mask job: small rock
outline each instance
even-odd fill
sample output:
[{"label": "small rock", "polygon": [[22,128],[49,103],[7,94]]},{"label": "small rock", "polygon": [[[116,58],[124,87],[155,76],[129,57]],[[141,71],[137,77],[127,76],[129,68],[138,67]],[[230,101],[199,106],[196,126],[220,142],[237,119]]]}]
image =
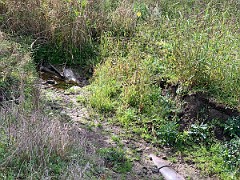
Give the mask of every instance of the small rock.
[{"label": "small rock", "polygon": [[128,144],[130,143],[129,140],[122,140],[123,143]]},{"label": "small rock", "polygon": [[136,173],[138,176],[144,177],[144,173],[141,171],[140,171]]},{"label": "small rock", "polygon": [[146,176],[148,174],[148,170],[147,167],[143,167],[142,170],[142,171]]},{"label": "small rock", "polygon": [[47,80],[46,83],[49,84],[56,84],[56,81],[54,80]]},{"label": "small rock", "polygon": [[150,147],[146,147],[145,150],[150,150],[152,148]]},{"label": "small rock", "polygon": [[61,115],[65,115],[67,113],[65,111],[61,111],[60,114]]},{"label": "small rock", "polygon": [[159,169],[156,167],[152,167],[151,169],[152,173],[157,174],[155,173],[159,173]]},{"label": "small rock", "polygon": [[162,157],[163,160],[167,160],[168,158],[165,156]]},{"label": "small rock", "polygon": [[134,144],[129,144],[129,148],[133,149],[137,149],[138,147]]},{"label": "small rock", "polygon": [[142,148],[138,148],[137,147],[136,152],[141,152],[139,153],[143,152],[143,149]]}]

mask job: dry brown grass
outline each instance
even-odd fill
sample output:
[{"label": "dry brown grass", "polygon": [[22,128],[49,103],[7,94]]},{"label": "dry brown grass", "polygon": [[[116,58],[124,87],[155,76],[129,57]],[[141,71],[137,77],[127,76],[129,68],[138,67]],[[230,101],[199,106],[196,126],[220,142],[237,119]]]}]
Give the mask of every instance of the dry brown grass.
[{"label": "dry brown grass", "polygon": [[18,43],[9,40],[8,35],[0,32],[0,59],[0,124],[0,179],[9,178],[15,179],[28,178],[33,179],[65,177],[74,179],[80,179],[89,174],[91,164],[98,164],[100,167],[101,159],[96,155],[94,145],[86,139],[85,134],[81,132],[78,126],[70,123],[63,123],[60,114],[53,117],[49,117],[46,107],[40,98],[40,94],[34,66],[29,52]]},{"label": "dry brown grass", "polygon": [[[22,163],[27,162],[32,160],[36,160],[36,164],[34,164],[32,168],[35,172],[40,166],[43,170],[48,164],[52,155],[56,155],[65,158],[69,152],[72,143],[71,139],[68,134],[70,127],[67,125],[62,124],[56,119],[51,120],[46,117],[43,112],[39,109],[37,104],[25,104],[27,100],[22,100],[18,105],[13,101],[9,101],[3,104],[1,108],[1,127],[4,135],[7,139],[5,143],[9,149],[7,150],[7,154],[0,165],[3,167],[14,166],[13,162],[17,159]],[[27,106],[31,106],[32,110],[33,111],[29,112],[29,108],[26,109]],[[24,96],[20,94],[20,98],[24,98]],[[39,97],[36,93],[34,97]],[[35,103],[39,100],[35,99],[34,101]],[[21,88],[18,89],[21,91]]]},{"label": "dry brown grass", "polygon": [[135,28],[136,28],[137,18],[136,14],[134,14],[133,7],[132,7],[133,5],[126,1],[122,1],[116,9],[117,10],[113,11],[110,15],[109,14],[112,27],[112,31],[115,32],[126,33],[130,33],[134,32]]},{"label": "dry brown grass", "polygon": [[2,9],[5,9],[4,17],[2,23],[2,27],[16,33],[33,36],[34,37],[41,37],[46,39],[66,48],[68,51],[72,48],[79,48],[85,43],[90,41],[94,38],[99,37],[103,31],[110,30],[118,33],[125,32],[131,32],[135,29],[137,18],[133,11],[133,5],[131,1],[113,2],[117,5],[113,8],[109,7],[106,9],[105,7],[107,3],[111,7],[111,2],[100,0],[87,0],[83,1],[75,0],[66,1],[62,0],[44,0],[46,1],[38,0],[33,1],[31,0],[5,0],[5,3],[1,5]]},{"label": "dry brown grass", "polygon": [[90,40],[92,35],[93,28],[95,32],[100,32],[104,29],[105,23],[103,18],[104,14],[97,6],[102,2],[100,0],[90,1],[82,1],[81,3],[77,0],[66,1],[52,0],[47,0],[43,1],[39,0],[34,1],[30,0],[6,0],[4,6],[7,10],[5,14],[3,23],[4,27],[14,32],[27,35],[32,35],[38,37],[43,37],[66,46],[73,47],[77,47]]},{"label": "dry brown grass", "polygon": [[[85,136],[78,127],[77,125],[73,125],[69,123],[64,123],[60,121],[59,117],[49,119],[45,114],[45,112],[39,108],[40,106],[35,106],[31,112],[29,112],[25,109],[26,105],[22,104],[16,105],[14,101],[8,102],[3,104],[0,110],[0,129],[3,136],[0,138],[3,146],[4,144],[7,148],[3,159],[0,164],[0,178],[1,176],[1,172],[8,173],[9,169],[14,171],[14,178],[48,178],[53,177],[57,178],[62,177],[62,178],[83,179],[86,175],[93,176],[89,172],[91,169],[92,163],[96,163],[100,166],[102,163],[101,159],[96,155],[94,145],[86,140]],[[62,171],[55,170],[55,166]],[[36,93],[34,97],[39,97]],[[33,101],[38,102],[38,98]]]}]

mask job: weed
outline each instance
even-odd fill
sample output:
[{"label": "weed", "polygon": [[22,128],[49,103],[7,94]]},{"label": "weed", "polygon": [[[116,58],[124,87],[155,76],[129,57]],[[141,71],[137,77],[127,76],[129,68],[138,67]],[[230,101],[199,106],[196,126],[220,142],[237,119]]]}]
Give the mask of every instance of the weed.
[{"label": "weed", "polygon": [[136,113],[134,109],[128,109],[124,111],[120,109],[119,109],[117,113],[119,117],[118,119],[121,124],[127,127],[136,120]]},{"label": "weed", "polygon": [[[229,157],[234,158],[230,161],[233,162],[238,162],[238,159],[237,161],[233,160],[238,156],[231,157],[234,153],[233,154],[229,153],[227,149],[226,149],[222,147],[224,146],[219,143],[215,143],[210,146],[211,147],[206,147],[202,146],[199,148],[195,147],[191,152],[187,152],[191,154],[192,155],[188,158],[195,157],[193,160],[199,168],[203,170],[203,172],[210,174],[215,174],[216,172],[220,175],[222,179],[235,179],[239,176],[238,172],[239,168],[237,166],[233,166],[232,165],[233,169],[229,168],[227,164],[226,163],[227,158],[225,157],[231,158]],[[233,147],[232,151],[233,150],[232,152],[234,152]],[[237,145],[237,144],[238,143],[234,144]],[[228,163],[230,163],[229,160]]]},{"label": "weed", "polygon": [[93,108],[96,108],[100,110],[101,113],[102,111],[102,113],[106,112],[108,113],[113,111],[114,107],[114,106],[111,100],[107,97],[101,96],[103,97],[99,98],[94,95],[93,95],[90,101],[91,104]]},{"label": "weed", "polygon": [[239,172],[240,160],[240,154],[239,150],[240,144],[240,138],[235,137],[235,138],[231,140],[231,141],[224,144],[223,149],[223,156],[225,165],[227,166],[229,170],[232,174],[233,178],[235,176],[240,176]]},{"label": "weed", "polygon": [[150,14],[146,3],[142,2],[134,2],[134,12],[137,14],[138,20],[146,20],[147,16],[148,18]]},{"label": "weed", "polygon": [[102,148],[104,149],[100,149],[99,153],[105,160],[106,166],[113,169],[114,171],[122,173],[126,173],[130,171],[131,171],[132,167],[132,163],[127,159],[123,150],[122,149],[112,148]]},{"label": "weed", "polygon": [[112,136],[111,138],[114,142],[119,143],[120,143],[120,138],[117,136]]},{"label": "weed", "polygon": [[240,138],[240,130],[239,132],[240,126],[240,117],[232,117],[234,118],[229,118],[224,125],[224,132],[229,135],[229,136],[233,138],[233,137],[237,137]]},{"label": "weed", "polygon": [[85,97],[81,95],[78,95],[76,98],[76,100],[77,102],[85,104],[87,101]]},{"label": "weed", "polygon": [[[209,173],[211,174],[214,170],[212,169],[214,169],[218,171],[222,171],[223,162],[223,158],[222,157],[217,155],[219,152],[220,154],[220,146],[218,145],[214,145],[208,149],[204,147],[202,147],[191,154],[195,154],[197,166],[201,168],[202,169],[206,168],[205,169],[204,171]],[[212,153],[213,153],[213,156],[209,155]],[[206,163],[208,163],[208,166],[206,166]],[[220,164],[218,163],[221,162]],[[215,151],[217,152],[214,152]]]},{"label": "weed", "polygon": [[196,124],[192,124],[190,130],[189,128],[188,134],[190,137],[191,142],[195,142],[197,143],[202,142],[206,143],[208,143],[206,142],[210,140],[210,135],[209,128],[207,124],[202,124],[198,125]]},{"label": "weed", "polygon": [[177,136],[179,132],[178,131],[178,126],[175,122],[171,122],[171,121],[167,123],[160,126],[160,127],[157,131],[157,135],[162,144],[169,145],[171,146],[175,144],[177,140]]},{"label": "weed", "polygon": [[92,106],[93,107],[98,109],[102,112],[111,112],[114,110],[114,106],[116,103],[111,100],[111,96],[112,98],[117,92],[117,86],[115,82],[116,81],[109,81],[107,85],[102,84],[104,85],[101,86],[93,89],[92,88],[93,94],[90,99],[90,103]]},{"label": "weed", "polygon": [[102,129],[103,129],[103,125],[101,123],[97,123],[96,127]]}]

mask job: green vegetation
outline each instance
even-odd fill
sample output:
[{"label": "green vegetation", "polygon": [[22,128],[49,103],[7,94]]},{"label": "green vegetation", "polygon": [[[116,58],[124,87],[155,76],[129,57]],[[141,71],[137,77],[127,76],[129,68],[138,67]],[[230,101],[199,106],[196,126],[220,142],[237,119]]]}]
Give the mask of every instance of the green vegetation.
[{"label": "green vegetation", "polygon": [[[240,26],[238,21],[240,17],[239,10],[235,1],[209,1],[208,3],[200,1],[185,1],[181,3],[162,1],[155,7],[148,3],[142,1],[133,8],[137,18],[136,26],[132,35],[126,34],[115,34],[111,32],[104,33],[101,37],[100,52],[102,63],[97,66],[91,86],[93,94],[90,99],[90,104],[104,114],[114,115],[116,122],[138,134],[145,139],[161,145],[171,146],[177,151],[181,151],[187,154],[196,151],[202,155],[194,154],[190,158],[205,172],[209,175],[218,174],[222,179],[239,177],[239,166],[230,166],[226,163],[227,157],[222,151],[230,155],[223,142],[217,142],[213,132],[215,126],[224,126],[226,136],[233,136],[239,139],[239,134],[235,134],[238,128],[239,117],[229,119],[226,124],[214,123],[203,124],[204,120],[200,120],[194,124],[190,124],[181,132],[179,125],[178,113],[181,107],[179,100],[172,97],[171,92],[164,93],[165,89],[160,85],[163,81],[172,86],[178,86],[177,93],[178,97],[194,92],[203,92],[220,103],[239,109],[240,85],[239,77],[240,65],[238,49],[240,43],[238,30]],[[209,169],[203,169],[201,165],[209,164]],[[234,156],[231,161],[234,162],[236,157]],[[234,140],[235,148],[238,144]],[[205,153],[206,149],[211,152]]]},{"label": "green vegetation", "polygon": [[[239,1],[233,0],[211,0],[206,1],[184,0],[180,2],[176,0],[169,1],[143,0],[138,1],[100,0],[93,1],[85,0],[40,1],[22,0],[18,1],[2,0],[0,4],[0,21],[2,29],[20,36],[27,35],[36,40],[33,44],[33,55],[35,62],[48,61],[55,63],[77,64],[88,69],[95,67],[90,87],[91,95],[88,99],[79,95],[76,101],[88,103],[106,117],[111,117],[113,122],[158,145],[171,147],[174,152],[183,154],[186,160],[191,159],[207,176],[216,176],[222,179],[239,179],[239,138],[239,116],[232,117],[225,121],[220,118],[210,119],[198,117],[183,127],[179,126],[181,119],[179,115],[184,105],[182,101],[184,95],[201,92],[209,99],[214,99],[214,103],[240,110],[239,98],[240,94],[240,61],[239,56],[240,38],[239,34],[240,20]],[[14,87],[6,92],[11,99],[21,99],[23,94],[27,99],[23,106],[29,107],[23,110],[28,111],[35,108],[30,105],[35,96],[31,84],[35,78],[30,54],[21,47],[20,54],[14,52],[19,51],[19,44],[3,39],[0,45],[0,71],[0,89],[3,93],[9,86]],[[128,172],[131,166],[124,156],[123,152],[116,149],[104,149],[101,153],[111,168],[119,172]],[[49,153],[51,148],[47,148],[46,152],[49,156],[43,167],[50,167],[50,171],[57,176],[68,161],[68,150],[60,161],[58,150]],[[4,173],[14,177],[18,169],[23,169],[23,173],[29,171],[35,173],[27,169],[29,161],[24,159],[35,160],[39,153],[37,148],[33,157],[23,154],[22,163],[9,171],[4,168]],[[4,159],[8,151],[9,138],[4,129],[0,130],[3,135],[0,146],[0,158]],[[217,129],[222,129],[220,141],[213,131]],[[68,92],[73,94],[75,89]],[[17,72],[15,66],[19,67]]]},{"label": "green vegetation", "polygon": [[132,164],[130,160],[125,156],[125,152],[122,149],[118,148],[104,148],[99,150],[100,155],[105,159],[106,166],[111,168],[112,169],[116,172],[125,173],[131,171],[132,167]]},{"label": "green vegetation", "polygon": [[[237,179],[238,174],[236,173],[239,173],[237,168],[235,167],[239,167],[239,160],[240,156],[238,151],[239,147],[239,138],[234,140],[232,140],[228,145],[229,147],[222,145],[218,143],[212,145],[208,147],[201,146],[200,148],[193,149],[190,153],[189,159],[193,158],[196,160],[194,160],[198,167],[206,174],[214,175],[215,173],[220,174],[222,179]],[[229,161],[227,160],[232,159]]]},{"label": "green vegetation", "polygon": [[[0,79],[0,95],[2,99],[0,101],[0,179],[35,179],[50,178],[57,179],[66,177],[70,178],[74,177],[78,179],[92,177],[96,176],[90,171],[89,164],[95,164],[93,170],[97,172],[101,171],[100,165],[102,161],[100,157],[91,152],[90,143],[85,140],[82,136],[77,136],[78,132],[74,132],[70,124],[67,126],[61,123],[61,116],[57,119],[53,119],[47,116],[47,112],[44,109],[44,102],[39,99],[40,95],[37,86],[37,78],[34,65],[27,46],[22,39],[18,44],[15,38],[11,38],[0,31],[0,52],[0,65],[1,70]],[[52,97],[50,93],[47,101],[52,101]],[[86,147],[89,153],[86,153]]]}]

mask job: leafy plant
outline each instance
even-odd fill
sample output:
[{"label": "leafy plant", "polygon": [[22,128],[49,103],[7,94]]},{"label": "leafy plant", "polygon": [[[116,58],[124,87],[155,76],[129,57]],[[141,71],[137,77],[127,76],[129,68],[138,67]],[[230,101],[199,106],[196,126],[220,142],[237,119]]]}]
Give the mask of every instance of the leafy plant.
[{"label": "leafy plant", "polygon": [[210,140],[209,137],[210,139],[209,126],[206,124],[202,124],[198,125],[196,124],[192,124],[190,130],[188,132],[191,141],[197,143],[203,142],[206,143]]},{"label": "leafy plant", "polygon": [[176,143],[179,132],[178,129],[178,124],[175,122],[169,121],[171,122],[166,122],[166,124],[160,125],[159,129],[157,131],[157,135],[159,139],[161,144],[172,146]]},{"label": "leafy plant", "polygon": [[226,164],[232,173],[236,173],[236,175],[240,176],[239,172],[240,162],[240,154],[239,150],[240,144],[240,138],[238,137],[233,138],[230,142],[226,142],[223,147],[223,155],[225,164]]},{"label": "leafy plant", "polygon": [[137,116],[135,110],[135,109],[130,108],[126,110],[124,110],[124,111],[120,109],[118,111],[120,112],[117,112],[118,116],[118,119],[121,124],[127,127],[133,123],[134,123],[135,120]]},{"label": "leafy plant", "polygon": [[224,132],[229,135],[233,138],[234,137],[240,137],[240,117],[231,117],[233,118],[229,118],[224,125]]},{"label": "leafy plant", "polygon": [[203,169],[203,172],[207,172],[209,174],[213,174],[217,172],[218,173],[224,175],[222,176],[226,176],[227,173],[225,173],[224,162],[223,156],[221,156],[221,146],[218,142],[218,144],[214,144],[209,147],[202,146],[200,147],[196,147],[189,152],[192,155],[188,158],[191,158],[202,171]]},{"label": "leafy plant", "polygon": [[134,2],[134,6],[132,7],[134,7],[134,11],[138,17],[138,19],[142,20],[146,20],[146,19],[149,15],[150,14],[148,9],[147,4],[146,4],[143,2]]}]

